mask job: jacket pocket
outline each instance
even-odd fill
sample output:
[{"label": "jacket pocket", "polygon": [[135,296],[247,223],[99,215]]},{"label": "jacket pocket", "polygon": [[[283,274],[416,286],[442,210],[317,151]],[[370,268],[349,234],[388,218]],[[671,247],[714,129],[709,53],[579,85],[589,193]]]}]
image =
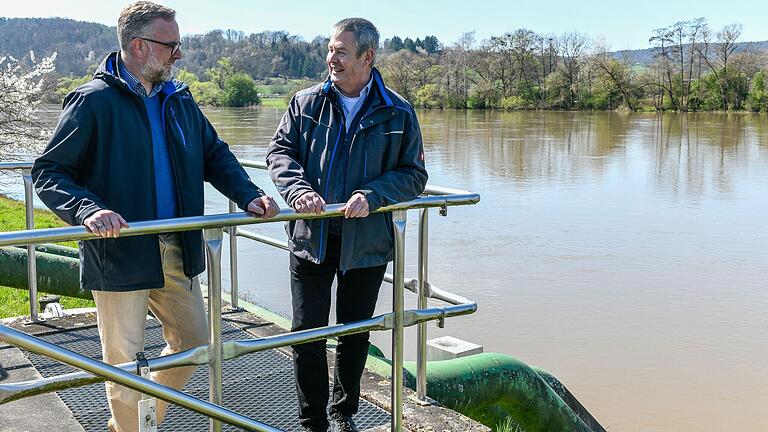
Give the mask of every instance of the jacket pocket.
[{"label": "jacket pocket", "polygon": [[371,133],[365,137],[365,141],[363,163],[363,178],[373,178],[377,177],[389,169],[393,169],[398,157],[399,150],[403,134],[403,131],[391,131],[387,132],[375,132]]}]

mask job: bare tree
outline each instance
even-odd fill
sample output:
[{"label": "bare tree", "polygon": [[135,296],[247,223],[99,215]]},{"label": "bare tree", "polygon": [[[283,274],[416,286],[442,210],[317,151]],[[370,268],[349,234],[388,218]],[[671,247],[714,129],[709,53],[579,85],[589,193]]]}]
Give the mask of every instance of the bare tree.
[{"label": "bare tree", "polygon": [[[673,40],[674,32],[669,28],[661,28],[653,30],[653,34],[649,41],[650,44],[655,44],[658,51],[655,56],[657,61],[661,79],[656,83],[661,92],[666,91],[670,99],[673,110],[678,110],[678,103],[674,93],[672,74],[672,51],[670,47],[673,45]],[[659,97],[659,105],[663,108],[663,92]]]},{"label": "bare tree", "polygon": [[742,32],[742,24],[731,24],[726,26],[717,33],[717,37],[718,43],[715,50],[716,54],[722,63],[724,74],[727,74],[728,62],[731,56],[737,49],[736,41],[740,36]]},{"label": "bare tree", "polygon": [[538,76],[538,64],[534,54],[540,38],[532,31],[525,29],[518,29],[516,31],[492,38],[484,44],[483,53],[494,58],[488,70],[496,81],[497,79],[501,84],[503,96],[509,96],[515,93],[518,88],[531,88],[532,82]]},{"label": "bare tree", "polygon": [[469,32],[463,34],[459,40],[451,47],[444,50],[443,62],[445,67],[443,69],[445,73],[442,78],[443,86],[447,91],[450,97],[456,101],[456,108],[468,108],[469,92],[470,86],[473,84],[474,72],[472,65],[472,57],[475,47],[475,39],[474,32]]},{"label": "bare tree", "polygon": [[582,57],[585,53],[589,46],[589,40],[587,36],[581,33],[573,32],[566,32],[559,36],[557,40],[558,49],[562,62],[562,71],[567,81],[569,88],[569,98],[567,102],[569,107],[573,107],[575,103],[577,90],[579,68],[582,61]]},{"label": "bare tree", "polygon": [[736,40],[740,37],[742,30],[741,24],[731,24],[726,26],[716,34],[717,43],[711,44],[711,34],[708,32],[703,33],[702,44],[698,50],[700,57],[706,63],[714,77],[719,89],[720,93],[722,108],[727,110],[729,106],[728,89],[729,78],[728,63],[737,48]]},{"label": "bare tree", "polygon": [[[687,51],[688,59],[688,76],[687,85],[685,86],[686,108],[689,106],[691,94],[691,87],[694,80],[694,69],[695,59],[699,58],[697,54],[699,48],[704,38],[709,31],[709,29],[705,18],[701,17],[688,22],[688,47]],[[700,77],[701,69],[700,58],[699,63],[697,70],[697,81]]]}]

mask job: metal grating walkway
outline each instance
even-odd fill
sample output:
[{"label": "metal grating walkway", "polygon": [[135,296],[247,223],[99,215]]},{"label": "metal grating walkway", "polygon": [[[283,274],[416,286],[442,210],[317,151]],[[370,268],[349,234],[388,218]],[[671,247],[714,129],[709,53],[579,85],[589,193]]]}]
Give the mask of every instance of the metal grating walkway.
[{"label": "metal grating walkway", "polygon": [[[297,415],[297,401],[291,360],[276,349],[243,356],[224,362],[223,406],[285,431],[300,431]],[[64,390],[57,393],[87,432],[104,432],[109,414],[103,382],[84,387]],[[63,348],[101,360],[101,352],[98,330],[94,327],[48,334],[41,338]],[[172,432],[196,432],[208,430],[208,418],[180,407],[171,405],[164,421],[158,431]],[[354,418],[361,430],[390,423],[389,413],[361,399],[359,412]],[[158,356],[165,345],[160,324],[157,320],[147,320],[145,351],[149,357]],[[29,354],[30,360],[44,378],[77,370],[71,367],[35,354]],[[190,395],[207,400],[208,390],[207,366],[200,366],[183,390]],[[254,338],[228,322],[222,321],[222,337],[224,341]],[[241,429],[224,424],[223,431],[237,431]]]}]

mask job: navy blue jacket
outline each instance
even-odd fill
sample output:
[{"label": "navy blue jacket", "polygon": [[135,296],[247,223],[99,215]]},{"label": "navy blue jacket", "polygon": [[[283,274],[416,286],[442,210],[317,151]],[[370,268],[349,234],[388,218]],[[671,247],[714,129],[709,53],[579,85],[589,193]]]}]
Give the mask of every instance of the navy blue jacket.
[{"label": "navy blue jacket", "polygon": [[[156,205],[152,139],[149,121],[143,101],[130,90],[118,72],[119,53],[113,53],[106,57],[90,82],[76,89],[65,98],[60,120],[44,153],[35,161],[32,173],[37,194],[46,205],[70,225],[82,225],[86,218],[101,209],[109,209],[122,215],[129,222],[156,219]],[[264,194],[252,183],[244,170],[197,106],[185,84],[174,81],[167,83],[161,92],[163,124],[169,148],[176,188],[178,216],[198,216],[204,213],[204,180],[245,209],[251,200]],[[80,241],[81,269],[81,282],[84,289],[111,291],[129,291],[163,287],[164,279],[157,235]],[[181,233],[184,273],[191,278],[205,270],[204,250],[201,230]]]}]

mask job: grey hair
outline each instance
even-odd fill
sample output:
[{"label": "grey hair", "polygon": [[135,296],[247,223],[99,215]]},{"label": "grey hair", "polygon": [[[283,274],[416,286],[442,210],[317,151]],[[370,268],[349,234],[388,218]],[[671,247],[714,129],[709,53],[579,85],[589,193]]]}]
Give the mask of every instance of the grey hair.
[{"label": "grey hair", "polygon": [[133,39],[147,34],[151,28],[154,21],[159,18],[167,21],[171,21],[175,19],[176,10],[148,1],[137,1],[128,5],[121,11],[117,27],[118,40],[121,48],[124,52],[130,52],[130,44]]},{"label": "grey hair", "polygon": [[379,44],[379,33],[376,27],[369,21],[363,18],[345,18],[336,23],[333,27],[332,36],[337,36],[346,31],[353,32],[356,43],[356,57],[358,57],[367,50],[370,49],[373,51],[373,57],[370,65],[373,66],[377,55]]}]

